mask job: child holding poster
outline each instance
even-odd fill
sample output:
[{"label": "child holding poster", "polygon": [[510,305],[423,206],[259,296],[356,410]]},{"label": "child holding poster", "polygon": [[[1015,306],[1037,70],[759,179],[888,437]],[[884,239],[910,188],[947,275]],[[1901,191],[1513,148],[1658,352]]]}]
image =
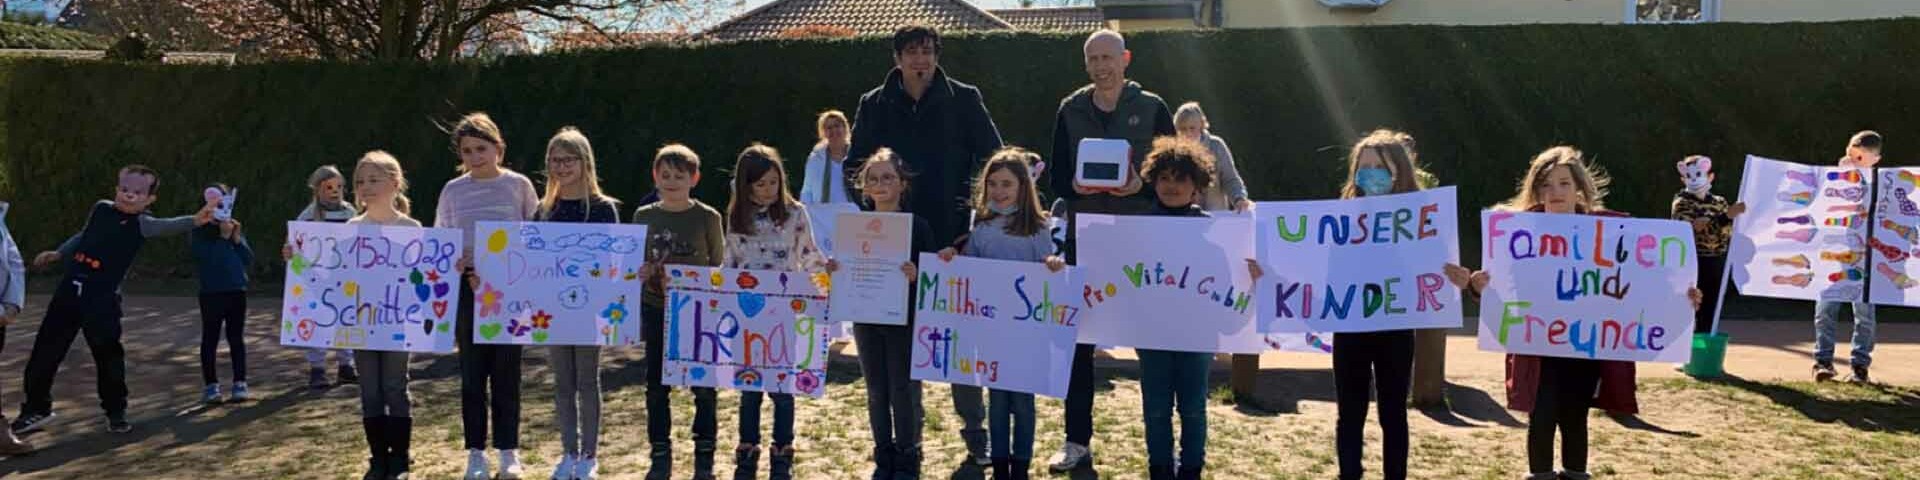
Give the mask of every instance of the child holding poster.
[{"label": "child holding poster", "polygon": [[[356,350],[357,363],[368,367],[367,378],[361,385],[363,425],[371,451],[368,474],[363,478],[408,479],[410,460],[411,426],[408,363],[411,355],[404,351]],[[421,223],[410,217],[410,201],[405,194],[407,184],[402,167],[396,159],[384,151],[371,151],[362,156],[354,168],[355,193],[360,214],[346,223],[421,228]]]},{"label": "child holding poster", "polygon": [[[1334,333],[1333,367],[1338,407],[1336,426],[1336,443],[1341,479],[1360,479],[1363,473],[1364,430],[1370,398],[1377,397],[1383,446],[1383,479],[1390,480],[1406,479],[1409,442],[1406,404],[1411,388],[1415,350],[1415,330],[1391,330],[1372,332]],[[1391,130],[1377,130],[1355,143],[1349,154],[1349,177],[1340,191],[1343,199],[1406,193],[1425,189],[1419,182],[1419,169],[1415,166],[1411,135]],[[1470,274],[1467,269],[1448,262],[1442,267],[1455,286],[1464,286]]]},{"label": "child holding poster", "polygon": [[[1056,255],[1046,213],[1042,209],[1031,168],[1042,161],[1037,154],[1018,147],[1006,147],[991,157],[974,183],[974,225],[961,251],[950,247],[937,252],[943,261],[949,261],[957,254],[984,258],[1030,262],[1044,262],[1051,271],[1057,272],[1065,267],[1065,260]],[[990,442],[993,480],[1029,479],[1034,437],[1034,394],[994,389],[989,392]],[[957,409],[963,388],[978,392],[978,387],[957,385],[954,387]],[[977,402],[978,394],[973,392],[972,397]]]},{"label": "child holding poster", "polygon": [[[308,206],[296,216],[295,221],[345,223],[360,213],[349,202],[345,201],[345,177],[334,165],[324,165],[314,170],[309,176],[307,184],[313,196]],[[309,388],[319,390],[333,386],[326,378],[325,363],[328,349],[313,348],[306,351],[305,356],[309,366]],[[335,349],[333,353],[338,366],[337,380],[339,384],[356,384],[359,378],[351,350]],[[287,247],[283,259],[291,256],[291,248]]]},{"label": "child holding poster", "polygon": [[[250,396],[246,380],[246,353],[243,334],[246,311],[247,270],[253,260],[253,252],[244,235],[237,220],[227,219],[196,228],[190,238],[190,250],[195,259],[200,286],[198,298],[202,321],[200,357],[203,380],[203,403],[213,404],[222,402],[215,362],[218,344],[223,334],[228,344],[233,373],[229,400],[236,402],[248,400]],[[234,190],[223,184],[215,183],[206,189],[206,199],[216,202],[232,201],[226,198]]]},{"label": "child holding poster", "polygon": [[[914,309],[909,309],[907,325],[857,324],[852,327],[863,377],[867,380],[867,409],[873,442],[873,460],[876,466],[869,477],[874,480],[919,478],[921,469],[922,383],[911,379],[910,370]],[[866,204],[873,212],[903,212],[911,182],[899,157],[888,148],[880,148],[863,162],[855,177],[857,189],[867,200]],[[929,252],[935,244],[929,223],[918,214],[913,217],[912,251]],[[901,265],[901,271],[910,282],[918,276],[917,255]],[[827,267],[830,272],[839,268],[838,261],[829,259]],[[908,289],[909,303],[914,297],[915,289]]]},{"label": "child holding poster", "polygon": [[[1213,357],[1213,353],[1138,349],[1150,480],[1200,480],[1205,465],[1207,380]],[[1142,178],[1148,179],[1157,199],[1147,211],[1146,215],[1208,217],[1200,207],[1201,195],[1214,181],[1213,160],[1204,146],[1191,141],[1163,138],[1156,140],[1142,167]],[[1172,418],[1176,407],[1180,415],[1179,461],[1175,462]],[[1261,269],[1250,261],[1249,270],[1255,282],[1262,274]]]},{"label": "child holding poster", "polygon": [[[1529,411],[1529,428],[1527,445],[1530,479],[1541,480],[1564,479],[1587,480],[1587,411],[1596,406],[1614,412],[1633,414],[1637,409],[1633,397],[1634,366],[1632,362],[1520,355],[1507,355],[1507,384],[1510,408]],[[1616,217],[1628,215],[1605,210],[1602,202],[1609,179],[1586,162],[1580,150],[1560,145],[1541,152],[1532,161],[1516,195],[1495,208],[1507,210]],[[1486,271],[1470,274],[1466,293],[1477,296],[1491,281]],[[1563,470],[1557,473],[1553,470],[1553,438],[1556,427],[1563,438]],[[1696,287],[1686,293],[1697,308],[1701,294]]]},{"label": "child holding poster", "polygon": [[[460,228],[465,238],[466,250],[457,267],[464,272],[466,281],[461,283],[460,305],[474,306],[474,291],[481,290],[484,279],[473,273],[471,257],[475,223],[485,221],[517,222],[532,219],[538,205],[532,184],[526,177],[503,166],[504,140],[498,125],[485,113],[472,113],[463,117],[452,129],[451,137],[461,162],[457,169],[464,174],[445,183],[436,205],[435,228]],[[474,308],[459,308],[456,325],[461,373],[461,408],[465,447],[469,452],[465,478],[489,478],[486,451],[490,413],[494,447],[498,450],[500,479],[519,479],[524,469],[517,455],[519,442],[522,346],[474,343]]]},{"label": "child holding poster", "polygon": [[[728,268],[805,272],[825,269],[826,260],[814,241],[805,206],[792,197],[781,157],[775,149],[756,143],[741,152],[737,159],[727,217],[726,250],[721,264]],[[735,451],[735,478],[753,478],[760,454],[759,415],[763,397],[770,395],[773,400],[774,420],[769,479],[789,479],[795,452],[793,448],[793,399],[791,394],[742,391],[739,413],[740,444]]]},{"label": "child holding poster", "polygon": [[[1854,319],[1851,366],[1852,375],[1847,381],[1860,384],[1870,383],[1869,368],[1875,344],[1875,307],[1869,300],[1868,292],[1864,291],[1851,303]],[[1813,374],[1816,381],[1822,382],[1830,380],[1836,376],[1832,361],[1835,348],[1839,310],[1843,303],[1838,301],[1822,300],[1815,304],[1815,344]],[[1861,131],[1851,137],[1844,156],[1839,159],[1839,166],[1860,169],[1863,175],[1870,175],[1881,157],[1882,137],[1875,131]],[[1870,211],[1874,202],[1868,201],[1869,211],[1868,218],[1874,218]],[[1879,198],[1871,190],[1865,198]]]},{"label": "child holding poster", "polygon": [[[561,433],[563,456],[556,464],[552,479],[597,479],[597,448],[601,419],[599,346],[556,345],[548,347],[555,377],[556,420]],[[548,222],[589,223],[619,223],[616,199],[603,194],[598,180],[595,158],[589,140],[575,127],[564,127],[550,139],[546,153],[547,181],[544,194],[538,204],[537,220]]]},{"label": "child holding poster", "polygon": [[[646,399],[648,440],[650,445],[650,466],[645,478],[649,480],[667,480],[672,476],[671,407],[669,387],[662,384],[665,344],[665,264],[718,266],[724,255],[723,228],[719,211],[691,197],[691,190],[699,183],[700,159],[692,150],[680,144],[670,144],[658,150],[652,164],[653,182],[660,200],[641,206],[632,216],[632,223],[648,225],[647,264],[643,266],[642,331],[648,380]],[[692,387],[694,414],[692,433],[694,444],[694,480],[711,480],[716,442],[716,390],[709,387]]]},{"label": "child holding poster", "polygon": [[1744,204],[1732,204],[1724,197],[1710,193],[1714,177],[1712,160],[1706,156],[1691,155],[1676,163],[1684,185],[1683,190],[1675,194],[1671,209],[1671,218],[1692,224],[1699,264],[1696,285],[1704,289],[1703,306],[1696,313],[1694,333],[1699,334],[1709,333],[1712,329],[1716,307],[1721,300],[1720,281],[1725,269],[1732,231],[1733,219],[1744,211]]}]

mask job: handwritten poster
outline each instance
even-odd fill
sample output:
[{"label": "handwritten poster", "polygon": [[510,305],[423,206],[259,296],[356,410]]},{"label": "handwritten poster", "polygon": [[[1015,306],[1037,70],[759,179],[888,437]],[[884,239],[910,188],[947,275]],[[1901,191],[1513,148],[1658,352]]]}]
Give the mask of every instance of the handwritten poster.
[{"label": "handwritten poster", "polygon": [[462,250],[460,230],[314,222],[288,222],[288,239],[293,255],[287,265],[283,294],[281,344],[289,346],[413,352],[452,353],[456,345],[452,325],[459,309],[458,294],[461,278],[453,267]]},{"label": "handwritten poster", "polygon": [[1346,332],[1459,327],[1463,322],[1459,288],[1446,281],[1443,265],[1459,263],[1455,187],[1445,187],[1417,192],[1342,200],[1261,202],[1255,207],[1257,249],[1261,264],[1270,271],[1260,280],[1259,318],[1262,332]]},{"label": "handwritten poster", "polygon": [[1920,254],[1920,237],[1915,232],[1920,229],[1920,207],[1916,207],[1916,200],[1920,194],[1920,167],[1878,168],[1877,204],[1873,210],[1875,219],[1868,242],[1871,267],[1868,275],[1871,279],[1870,294],[1872,303],[1889,305],[1920,306],[1920,261],[1915,261],[1914,255]]},{"label": "handwritten poster", "polygon": [[824,251],[833,252],[833,235],[835,231],[839,216],[844,213],[860,213],[859,207],[851,203],[811,203],[806,205],[809,215],[809,220],[813,228],[810,229],[818,246]]},{"label": "handwritten poster", "polygon": [[1067,392],[1082,307],[1072,301],[1079,288],[1068,279],[1067,270],[1050,273],[1044,264],[957,256],[950,262],[942,262],[936,254],[921,253],[915,308],[917,314],[912,352],[912,379],[978,386],[1063,398]]},{"label": "handwritten poster", "polygon": [[907,296],[909,280],[901,273],[901,266],[911,258],[912,214],[903,213],[858,212],[840,214],[833,233],[835,248],[833,255],[841,266],[832,275],[834,287],[829,295],[835,307],[831,321],[904,326],[907,322]]},{"label": "handwritten poster", "polygon": [[[1738,198],[1748,206],[1748,211],[1735,219],[1729,258],[1733,282],[1744,295],[1795,299],[1849,301],[1860,299],[1868,276],[1867,199],[1874,177],[1870,171],[1833,166],[1817,167],[1748,156]],[[1899,238],[1900,230],[1895,223],[1891,238]]]},{"label": "handwritten poster", "polygon": [[694,386],[821,397],[825,393],[829,340],[821,323],[828,309],[826,274],[668,265],[666,275],[668,293],[662,382],[667,385]]},{"label": "handwritten poster", "polygon": [[1258,353],[1267,349],[1263,337],[1256,329],[1253,312],[1254,294],[1246,260],[1253,258],[1252,221],[1246,217],[1230,216],[1216,217],[1122,216],[1082,214],[1075,219],[1078,253],[1076,273],[1084,284],[1074,300],[1083,307],[1087,320],[1080,324],[1079,343],[1193,352]]},{"label": "handwritten poster", "polygon": [[475,324],[473,342],[490,344],[632,346],[640,345],[639,322],[634,320],[641,294],[640,268],[644,261],[647,226],[641,225],[529,222],[479,222],[474,229],[484,248],[476,249],[474,261],[480,284],[474,294]]},{"label": "handwritten poster", "polygon": [[1487,210],[1482,213],[1483,265],[1491,276],[1481,303],[1479,337],[1481,350],[1544,356],[1613,360],[1683,363],[1690,357],[1694,314],[1686,292],[1697,278],[1691,225],[1679,221]]}]

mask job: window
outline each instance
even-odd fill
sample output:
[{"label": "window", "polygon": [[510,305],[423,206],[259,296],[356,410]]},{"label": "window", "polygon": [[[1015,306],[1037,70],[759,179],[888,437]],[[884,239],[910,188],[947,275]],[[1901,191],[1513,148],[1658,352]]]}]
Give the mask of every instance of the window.
[{"label": "window", "polygon": [[1716,21],[1718,17],[1718,8],[1721,0],[1626,0],[1626,22],[1655,24],[1660,23],[1699,23]]}]

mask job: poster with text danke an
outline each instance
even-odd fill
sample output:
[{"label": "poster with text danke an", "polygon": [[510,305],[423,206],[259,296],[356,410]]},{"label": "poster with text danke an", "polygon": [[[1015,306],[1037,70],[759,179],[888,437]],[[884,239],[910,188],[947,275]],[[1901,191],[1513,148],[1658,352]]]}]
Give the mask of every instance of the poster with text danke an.
[{"label": "poster with text danke an", "polygon": [[662,384],[793,394],[819,398],[825,391],[829,342],[827,325],[821,323],[828,313],[828,274],[668,265],[665,272],[667,289]]},{"label": "poster with text danke an", "polygon": [[461,277],[453,268],[462,250],[460,230],[310,222],[288,222],[288,240],[293,256],[288,260],[283,293],[281,343],[286,346],[437,353],[453,353],[455,346],[453,323],[460,307],[458,299]]},{"label": "poster with text danke an", "polygon": [[1069,280],[1068,271],[1050,272],[1044,264],[957,256],[947,263],[930,253],[921,253],[914,308],[916,312],[910,369],[912,379],[985,387],[1062,398],[1068,388],[1081,308],[1075,301],[1080,288]]},{"label": "poster with text danke an", "polygon": [[1693,310],[1687,293],[1695,281],[1696,267],[1691,226],[1679,221],[1485,210],[1482,214],[1483,266],[1491,278],[1481,301],[1478,342],[1482,350],[1542,356],[1684,364],[1690,357]]},{"label": "poster with text danke an", "polygon": [[473,254],[478,280],[471,308],[475,310],[472,342],[486,344],[610,346],[638,346],[641,342],[639,322],[635,320],[643,286],[640,276],[647,230],[646,225],[536,222],[478,222],[475,227],[478,245]]}]

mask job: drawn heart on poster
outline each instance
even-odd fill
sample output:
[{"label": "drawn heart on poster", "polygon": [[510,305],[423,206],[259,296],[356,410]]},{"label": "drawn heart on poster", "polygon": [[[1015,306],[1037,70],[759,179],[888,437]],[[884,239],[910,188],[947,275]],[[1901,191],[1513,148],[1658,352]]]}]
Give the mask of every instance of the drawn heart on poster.
[{"label": "drawn heart on poster", "polygon": [[430,300],[432,291],[430,287],[424,284],[415,284],[415,292],[414,292],[421,302],[425,302]]},{"label": "drawn heart on poster", "polygon": [[448,302],[443,300],[444,301],[436,301],[431,304],[432,310],[437,318],[444,318],[448,307]]},{"label": "drawn heart on poster", "polygon": [[423,321],[423,333],[430,335],[432,334],[435,322],[431,319],[427,319]]},{"label": "drawn heart on poster", "polygon": [[441,282],[433,285],[433,290],[434,298],[445,298],[450,292],[450,287],[448,283],[444,282]]},{"label": "drawn heart on poster", "polygon": [[537,343],[544,343],[548,340],[549,336],[549,332],[545,330],[537,330],[532,333],[533,340]]},{"label": "drawn heart on poster", "polygon": [[738,303],[742,313],[749,318],[754,318],[763,310],[766,305],[766,297],[762,294],[747,292],[742,292],[737,295]]},{"label": "drawn heart on poster", "polygon": [[488,324],[479,325],[479,332],[484,339],[491,340],[497,337],[502,332],[502,325],[498,323],[492,323]]}]

